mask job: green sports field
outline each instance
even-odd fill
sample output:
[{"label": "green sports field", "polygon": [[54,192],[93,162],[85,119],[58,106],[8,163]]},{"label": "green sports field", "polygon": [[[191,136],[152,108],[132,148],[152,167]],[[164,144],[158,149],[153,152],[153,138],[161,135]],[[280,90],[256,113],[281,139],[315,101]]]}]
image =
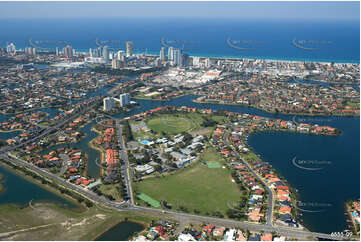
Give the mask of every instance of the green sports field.
[{"label": "green sports field", "polygon": [[199,123],[197,121],[193,122],[191,118],[186,115],[181,114],[177,115],[169,114],[170,115],[165,114],[163,115],[158,115],[155,117],[147,121],[147,126],[154,131],[158,133],[164,132],[168,134],[176,134],[193,129],[199,127]]},{"label": "green sports field", "polygon": [[160,203],[147,195],[143,193],[140,194],[136,196],[138,197],[138,198],[146,202],[152,206],[158,208],[156,207],[160,207]]},{"label": "green sports field", "polygon": [[206,117],[210,117],[210,118],[215,120],[220,123],[223,123],[225,117],[221,116],[213,116],[205,115],[197,113],[176,113],[174,114],[158,114],[151,118],[147,122],[147,126],[155,132],[160,133],[164,132],[170,135],[174,135],[183,132],[188,132],[197,130],[205,128],[201,126],[203,120],[202,116]]},{"label": "green sports field", "polygon": [[[213,212],[218,211],[225,215],[227,208],[227,203],[232,202],[239,201],[240,197],[240,192],[238,186],[232,182],[230,172],[228,169],[210,169],[199,162],[189,168],[161,178],[149,178],[134,184],[136,191],[140,193],[145,193],[154,199],[166,201],[172,208],[177,210],[181,206],[186,208],[189,212],[193,213],[195,209],[200,211],[200,214],[212,213]],[[208,148],[202,156],[201,161],[209,161],[222,163],[222,159],[218,153],[212,148]]]},{"label": "green sports field", "polygon": [[207,162],[208,168],[221,168],[221,164],[218,162]]}]

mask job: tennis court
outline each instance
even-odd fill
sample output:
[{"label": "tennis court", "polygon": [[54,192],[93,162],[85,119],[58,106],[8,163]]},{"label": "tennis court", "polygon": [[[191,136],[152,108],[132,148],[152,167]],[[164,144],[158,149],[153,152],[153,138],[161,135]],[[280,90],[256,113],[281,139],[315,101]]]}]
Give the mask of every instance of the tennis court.
[{"label": "tennis court", "polygon": [[218,162],[207,162],[208,168],[221,168],[221,164]]},{"label": "tennis court", "polygon": [[160,207],[160,203],[147,195],[143,193],[139,193],[141,194],[137,195],[138,198],[146,202],[152,206],[155,207]]}]

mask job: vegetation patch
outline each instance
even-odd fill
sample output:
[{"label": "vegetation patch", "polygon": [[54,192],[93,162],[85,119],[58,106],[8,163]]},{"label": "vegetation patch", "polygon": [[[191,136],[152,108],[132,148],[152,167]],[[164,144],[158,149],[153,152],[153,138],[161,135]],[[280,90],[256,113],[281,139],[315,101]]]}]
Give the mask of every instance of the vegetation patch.
[{"label": "vegetation patch", "polygon": [[[35,203],[30,207],[21,207],[9,204],[0,206],[0,233],[13,231],[17,231],[4,240],[24,241],[33,240],[42,241],[47,240],[51,241],[58,240],[69,240],[69,238],[75,241],[91,241],[120,222],[125,221],[132,221],[140,223],[146,227],[152,220],[156,219],[152,214],[140,213],[135,211],[129,212],[116,212],[96,206],[88,209],[82,212],[73,211],[56,205],[51,203]],[[24,230],[21,232],[18,230]]]},{"label": "vegetation patch", "polygon": [[[225,216],[229,202],[239,201],[241,193],[236,183],[232,183],[231,172],[227,169],[210,169],[199,162],[186,169],[164,177],[154,178],[149,178],[134,184],[137,192],[145,192],[150,196],[160,201],[163,207],[180,211],[213,216],[221,217]],[[208,148],[201,156],[201,160],[206,162],[210,161],[222,164],[223,160],[214,148]]]}]

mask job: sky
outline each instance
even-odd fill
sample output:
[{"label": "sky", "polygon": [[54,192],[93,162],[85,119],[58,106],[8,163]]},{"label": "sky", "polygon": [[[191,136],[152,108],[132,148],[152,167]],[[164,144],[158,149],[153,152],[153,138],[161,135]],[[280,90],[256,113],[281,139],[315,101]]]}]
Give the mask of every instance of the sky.
[{"label": "sky", "polygon": [[313,19],[356,20],[360,19],[360,2],[147,2],[89,2],[85,1],[77,2],[0,2],[0,18],[68,18],[97,18],[120,17],[162,17],[205,18],[209,17],[218,18],[251,19]]}]

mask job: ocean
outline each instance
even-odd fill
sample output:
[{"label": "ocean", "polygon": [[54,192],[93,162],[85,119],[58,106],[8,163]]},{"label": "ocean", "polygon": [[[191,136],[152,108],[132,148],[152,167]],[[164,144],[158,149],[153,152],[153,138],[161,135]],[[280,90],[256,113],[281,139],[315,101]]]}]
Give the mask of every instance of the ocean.
[{"label": "ocean", "polygon": [[84,19],[38,19],[5,19],[1,20],[0,46],[4,47],[7,42],[13,42],[19,48],[24,48],[29,45],[29,37],[41,47],[64,47],[66,43],[56,43],[62,40],[71,45],[78,51],[87,51],[91,48],[96,48],[95,40],[114,48],[114,52],[120,49],[125,50],[125,41],[133,41],[134,53],[159,54],[162,38],[165,45],[184,48],[184,52],[192,56],[243,58],[254,58],[287,60],[360,63],[360,25],[358,21],[305,20],[292,20],[288,21],[272,20],[203,19],[157,18],[118,18],[98,19],[94,18]]}]

